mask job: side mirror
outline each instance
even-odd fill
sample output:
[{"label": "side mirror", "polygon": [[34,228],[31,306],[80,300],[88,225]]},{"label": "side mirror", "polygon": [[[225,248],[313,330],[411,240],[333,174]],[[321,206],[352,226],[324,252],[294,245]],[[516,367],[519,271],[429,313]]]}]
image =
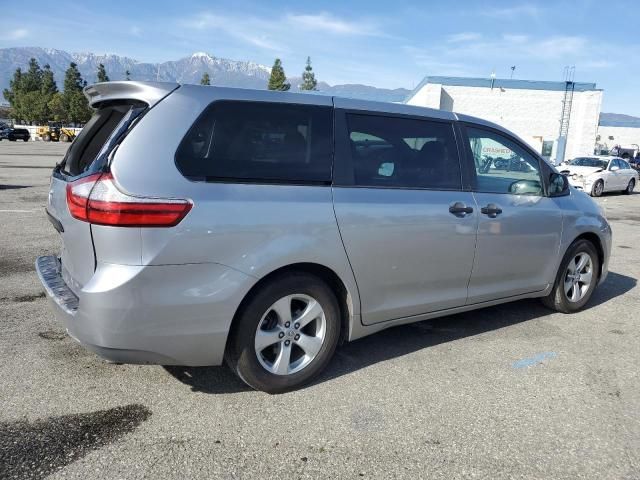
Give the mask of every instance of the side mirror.
[{"label": "side mirror", "polygon": [[549,196],[554,197],[567,195],[569,192],[569,184],[568,180],[566,176],[560,173],[552,172],[549,179]]},{"label": "side mirror", "polygon": [[539,181],[529,180],[519,180],[512,183],[509,187],[509,193],[517,195],[535,195],[539,196],[542,195],[542,190],[541,185]]}]

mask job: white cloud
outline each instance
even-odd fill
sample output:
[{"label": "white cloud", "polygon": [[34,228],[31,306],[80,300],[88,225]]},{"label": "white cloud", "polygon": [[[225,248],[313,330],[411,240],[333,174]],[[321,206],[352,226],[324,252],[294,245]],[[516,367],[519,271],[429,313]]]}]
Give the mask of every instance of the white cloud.
[{"label": "white cloud", "polygon": [[333,34],[348,35],[371,35],[376,36],[381,34],[373,26],[361,21],[355,22],[350,22],[333,16],[325,12],[317,14],[289,14],[286,18],[288,23],[293,26],[298,26],[309,29],[321,31]]},{"label": "white cloud", "polygon": [[577,67],[583,69],[589,70],[602,69],[606,69],[615,67],[616,63],[612,61],[606,60],[586,60],[588,61],[578,63]]},{"label": "white cloud", "polygon": [[490,7],[486,10],[481,11],[482,14],[486,16],[502,18],[529,17],[537,17],[542,13],[542,9],[536,5],[526,4],[521,4],[508,7]]},{"label": "white cloud", "polygon": [[530,50],[533,55],[549,58],[555,58],[565,56],[577,56],[586,51],[587,41],[584,37],[574,36],[556,36],[542,41],[533,43]]},{"label": "white cloud", "polygon": [[19,29],[10,30],[1,35],[0,34],[0,39],[8,41],[13,41],[23,39],[29,35],[29,31],[24,28],[17,28]]},{"label": "white cloud", "polygon": [[527,35],[517,34],[503,34],[503,39],[508,42],[515,43],[523,43],[529,40],[529,38]]},{"label": "white cloud", "polygon": [[446,60],[447,56],[436,55],[433,50],[421,49],[411,46],[403,46],[402,48],[412,59],[414,64],[424,69],[426,74],[435,75],[467,76],[472,74],[468,66],[465,62],[457,62],[454,60]]},{"label": "white cloud", "polygon": [[446,37],[447,43],[453,43],[468,42],[478,40],[482,38],[482,36],[480,33],[472,32],[460,32],[462,33],[453,34]]},{"label": "white cloud", "polygon": [[272,37],[272,32],[276,32],[276,26],[269,22],[253,17],[245,17],[241,18],[204,12],[192,18],[179,22],[185,27],[198,30],[216,30],[221,31],[228,35],[258,48],[279,52],[287,51],[288,49],[282,45],[278,44]]}]

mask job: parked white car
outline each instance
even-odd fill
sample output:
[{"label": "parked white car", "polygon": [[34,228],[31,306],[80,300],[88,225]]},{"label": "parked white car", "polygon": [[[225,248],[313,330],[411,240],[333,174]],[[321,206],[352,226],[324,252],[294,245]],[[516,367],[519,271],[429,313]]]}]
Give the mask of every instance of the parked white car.
[{"label": "parked white car", "polygon": [[619,191],[628,194],[632,193],[639,180],[638,172],[632,168],[628,162],[621,158],[609,156],[594,156],[590,157],[578,157],[562,164],[558,169],[567,176],[570,184],[575,187],[584,191],[595,197],[601,196],[604,192]]}]

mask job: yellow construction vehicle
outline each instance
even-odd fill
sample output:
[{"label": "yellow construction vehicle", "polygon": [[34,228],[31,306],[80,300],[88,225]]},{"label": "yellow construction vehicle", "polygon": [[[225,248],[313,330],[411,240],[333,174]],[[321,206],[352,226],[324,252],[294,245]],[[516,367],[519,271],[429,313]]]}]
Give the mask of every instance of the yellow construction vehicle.
[{"label": "yellow construction vehicle", "polygon": [[45,142],[52,141],[56,142],[60,141],[65,142],[72,142],[76,135],[72,129],[64,127],[63,128],[61,122],[49,122],[47,126],[38,127],[35,134]]}]

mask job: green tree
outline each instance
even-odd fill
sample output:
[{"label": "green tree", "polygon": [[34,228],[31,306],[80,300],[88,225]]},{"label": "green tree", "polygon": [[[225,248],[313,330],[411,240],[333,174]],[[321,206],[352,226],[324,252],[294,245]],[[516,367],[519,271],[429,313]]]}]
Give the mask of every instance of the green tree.
[{"label": "green tree", "polygon": [[290,88],[290,83],[286,83],[286,76],[280,59],[276,58],[274,62],[268,84],[268,90],[284,91],[288,91]]},{"label": "green tree", "polygon": [[97,75],[97,82],[109,82],[110,80],[106,72],[104,65],[101,62],[98,66]]},{"label": "green tree", "polygon": [[127,70],[125,72],[125,80],[128,81],[130,80],[130,72],[131,71]]},{"label": "green tree", "polygon": [[24,75],[22,79],[22,91],[25,92],[39,91],[41,89],[43,72],[36,59],[32,57],[29,62],[29,66],[27,71]]},{"label": "green tree", "polygon": [[22,85],[22,78],[23,74],[21,68],[17,68],[14,74],[13,78],[10,82],[9,88],[3,89],[3,94],[4,98],[8,101],[12,109],[12,115],[17,118],[15,110],[16,97],[17,93],[21,91]]},{"label": "green tree", "polygon": [[202,76],[200,83],[202,85],[210,85],[210,77],[208,73],[206,71]]},{"label": "green tree", "polygon": [[306,63],[305,70],[302,75],[302,84],[299,86],[300,90],[313,91],[317,90],[317,80],[315,79],[315,75],[312,68],[311,63],[310,57],[308,57]]},{"label": "green tree", "polygon": [[68,121],[76,123],[86,123],[90,118],[92,113],[87,100],[83,93],[83,89],[86,85],[86,81],[83,80],[76,64],[72,62],[65,73],[63,100],[64,106],[67,116]]},{"label": "green tree", "polygon": [[72,62],[69,67],[65,72],[64,87],[64,92],[81,91],[86,86],[86,82],[84,82],[76,64]]},{"label": "green tree", "polygon": [[3,95],[9,102],[11,107],[12,115],[17,121],[36,122],[46,121],[47,114],[46,101],[43,101],[43,71],[35,58],[31,58],[26,73],[19,68],[15,71],[14,76],[10,83],[9,89],[4,90]]},{"label": "green tree", "polygon": [[56,92],[49,101],[47,105],[51,119],[55,121],[64,122],[68,122],[68,118],[62,93]]},{"label": "green tree", "polygon": [[40,93],[42,98],[39,102],[40,117],[39,120],[43,123],[51,119],[51,113],[48,105],[54,96],[58,91],[53,72],[48,64],[43,67],[42,74],[42,81]]},{"label": "green tree", "polygon": [[51,96],[58,92],[57,86],[55,80],[53,71],[51,69],[49,64],[46,64],[43,68],[42,75],[42,79],[41,90],[43,95],[47,96]]}]

